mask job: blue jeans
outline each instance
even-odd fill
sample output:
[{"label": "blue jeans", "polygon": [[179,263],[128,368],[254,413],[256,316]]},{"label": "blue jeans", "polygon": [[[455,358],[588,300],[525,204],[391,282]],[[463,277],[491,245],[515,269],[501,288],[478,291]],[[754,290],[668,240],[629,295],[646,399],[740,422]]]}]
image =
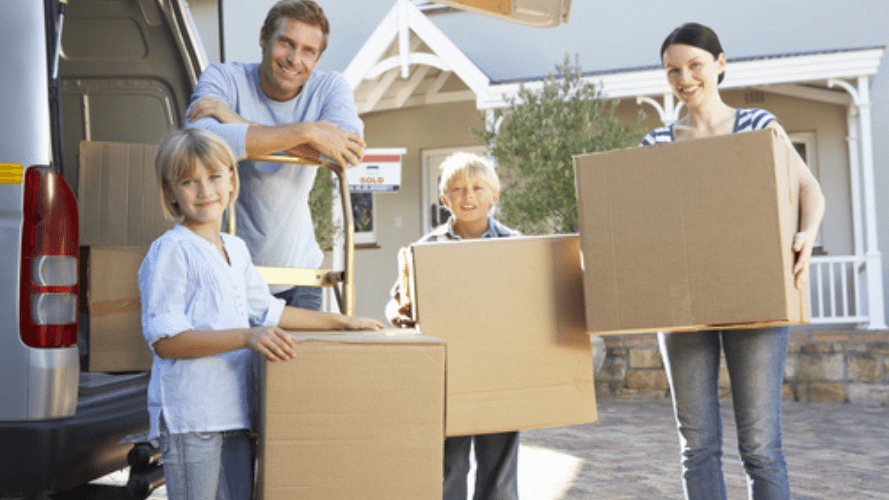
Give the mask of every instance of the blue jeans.
[{"label": "blue jeans", "polygon": [[788,341],[787,327],[772,328],[674,333],[659,333],[659,343],[672,393],[674,411],[679,433],[685,494],[688,500],[717,500],[726,498],[722,467],[722,426],[718,393],[718,379],[721,350],[724,352],[730,379],[740,455],[748,481],[750,499],[763,500],[790,499],[790,491],[785,459],[782,449],[780,420],[783,373]]},{"label": "blue jeans", "polygon": [[318,287],[300,286],[294,286],[294,287],[275,294],[276,297],[284,299],[287,305],[311,310],[320,311],[322,307],[323,300],[322,293],[322,288]]},{"label": "blue jeans", "polygon": [[467,478],[470,468],[470,451],[473,440],[475,445],[476,473],[474,500],[518,500],[517,471],[519,440],[519,432],[450,437],[446,438],[444,448],[444,467],[443,500],[467,500]]},{"label": "blue jeans", "polygon": [[161,426],[159,440],[163,463],[167,495],[170,500],[248,500],[252,499],[253,477],[253,453],[249,434],[247,430],[174,434],[168,433],[161,417]]}]

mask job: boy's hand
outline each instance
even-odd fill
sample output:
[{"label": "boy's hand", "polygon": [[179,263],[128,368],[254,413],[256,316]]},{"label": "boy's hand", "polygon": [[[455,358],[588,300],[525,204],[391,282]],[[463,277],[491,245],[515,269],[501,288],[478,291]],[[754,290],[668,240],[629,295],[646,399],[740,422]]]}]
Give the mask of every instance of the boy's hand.
[{"label": "boy's hand", "polygon": [[397,293],[386,305],[385,312],[387,320],[394,326],[398,328],[413,328],[416,324],[412,319],[412,309],[410,301],[400,302],[401,294]]},{"label": "boy's hand", "polygon": [[401,328],[411,328],[415,327],[415,323],[412,318],[412,308],[410,302],[399,307],[397,311],[398,315],[390,319],[391,323],[395,326]]},{"label": "boy's hand", "polygon": [[260,327],[254,327],[249,330],[245,340],[245,346],[262,354],[270,361],[286,361],[292,359],[296,356],[295,346],[295,342],[292,336],[276,326],[264,326]]}]

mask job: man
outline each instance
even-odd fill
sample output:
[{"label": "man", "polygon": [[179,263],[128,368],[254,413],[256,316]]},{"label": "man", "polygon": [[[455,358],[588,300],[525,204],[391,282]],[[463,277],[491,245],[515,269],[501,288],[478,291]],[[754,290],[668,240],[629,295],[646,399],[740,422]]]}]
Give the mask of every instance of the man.
[{"label": "man", "polygon": [[[260,32],[261,63],[231,63],[210,65],[200,77],[186,117],[190,124],[211,130],[225,139],[239,158],[285,151],[306,158],[327,157],[342,168],[356,165],[363,155],[363,125],[357,114],[351,88],[340,73],[313,71],[328,42],[329,23],[322,10],[313,0],[280,0],[269,11]],[[324,256],[315,239],[308,199],[318,167],[262,162],[240,161],[241,194],[236,204],[237,234],[245,240],[257,265],[284,267],[319,268]],[[273,291],[290,305],[318,310],[321,306],[321,289],[312,287],[274,287]]]}]

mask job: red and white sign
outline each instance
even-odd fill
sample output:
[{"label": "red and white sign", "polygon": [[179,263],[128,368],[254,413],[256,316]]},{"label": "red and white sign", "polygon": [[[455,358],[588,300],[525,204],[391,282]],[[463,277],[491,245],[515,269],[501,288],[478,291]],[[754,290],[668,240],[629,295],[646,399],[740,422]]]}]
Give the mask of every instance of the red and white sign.
[{"label": "red and white sign", "polygon": [[365,151],[365,155],[359,165],[346,171],[346,176],[351,192],[394,192],[400,190],[401,180],[402,157],[406,152],[405,148],[394,148],[392,149],[369,149]]}]

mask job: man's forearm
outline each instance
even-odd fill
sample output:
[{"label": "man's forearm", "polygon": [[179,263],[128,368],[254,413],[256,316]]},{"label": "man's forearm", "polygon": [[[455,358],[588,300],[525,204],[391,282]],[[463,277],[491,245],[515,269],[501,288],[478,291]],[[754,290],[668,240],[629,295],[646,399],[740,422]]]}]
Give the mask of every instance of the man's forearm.
[{"label": "man's forearm", "polygon": [[306,149],[300,147],[311,143],[311,129],[312,123],[303,123],[297,122],[278,126],[268,126],[256,124],[252,124],[247,128],[246,143],[246,151],[248,156],[252,157],[290,150],[300,151]]}]

